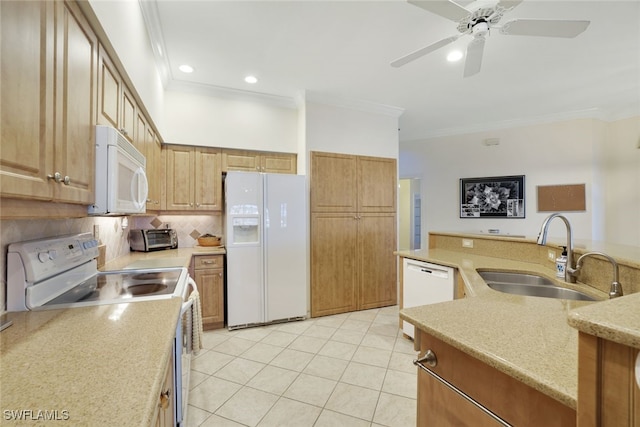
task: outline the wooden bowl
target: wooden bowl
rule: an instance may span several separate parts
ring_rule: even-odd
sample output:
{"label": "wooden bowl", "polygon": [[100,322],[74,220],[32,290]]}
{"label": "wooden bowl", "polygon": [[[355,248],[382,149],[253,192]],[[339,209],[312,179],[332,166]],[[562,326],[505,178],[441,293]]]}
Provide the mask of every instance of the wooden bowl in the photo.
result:
{"label": "wooden bowl", "polygon": [[208,237],[200,237],[197,239],[200,246],[220,246],[221,242],[221,237],[215,236],[212,236]]}

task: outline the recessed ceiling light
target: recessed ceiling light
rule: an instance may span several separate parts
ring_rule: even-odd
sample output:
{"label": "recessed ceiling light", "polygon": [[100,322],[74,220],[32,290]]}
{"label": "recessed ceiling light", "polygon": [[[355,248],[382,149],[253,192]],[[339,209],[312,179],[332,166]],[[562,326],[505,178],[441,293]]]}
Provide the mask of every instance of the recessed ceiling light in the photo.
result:
{"label": "recessed ceiling light", "polygon": [[185,73],[192,73],[194,70],[194,68],[189,65],[185,64],[180,66],[179,65],[179,70]]}
{"label": "recessed ceiling light", "polygon": [[257,83],[258,79],[254,76],[253,75],[249,75],[245,77],[244,80],[246,83],[253,84]]}
{"label": "recessed ceiling light", "polygon": [[455,51],[451,51],[447,56],[447,61],[451,62],[455,62],[458,61],[463,57],[463,53],[462,52],[458,50],[453,50]]}

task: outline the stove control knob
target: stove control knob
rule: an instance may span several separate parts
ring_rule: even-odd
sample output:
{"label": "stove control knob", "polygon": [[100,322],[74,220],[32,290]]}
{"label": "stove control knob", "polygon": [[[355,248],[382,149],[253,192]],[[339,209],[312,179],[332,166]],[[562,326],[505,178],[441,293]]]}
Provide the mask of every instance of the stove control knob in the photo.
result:
{"label": "stove control knob", "polygon": [[53,260],[57,258],[57,251],[55,250],[49,250],[45,252],[40,252],[38,253],[38,257],[39,261],[43,263],[49,261],[49,260]]}

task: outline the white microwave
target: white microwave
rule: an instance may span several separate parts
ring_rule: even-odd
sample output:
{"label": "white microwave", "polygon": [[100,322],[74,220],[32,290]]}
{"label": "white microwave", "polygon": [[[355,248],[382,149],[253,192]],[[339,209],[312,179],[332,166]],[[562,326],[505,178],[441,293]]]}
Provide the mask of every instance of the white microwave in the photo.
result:
{"label": "white microwave", "polygon": [[142,213],[146,212],[146,203],[148,192],[148,183],[145,171],[146,159],[124,136],[113,127],[98,125],[96,129],[95,194],[95,203],[89,206],[88,213],[92,215],[112,215]]}

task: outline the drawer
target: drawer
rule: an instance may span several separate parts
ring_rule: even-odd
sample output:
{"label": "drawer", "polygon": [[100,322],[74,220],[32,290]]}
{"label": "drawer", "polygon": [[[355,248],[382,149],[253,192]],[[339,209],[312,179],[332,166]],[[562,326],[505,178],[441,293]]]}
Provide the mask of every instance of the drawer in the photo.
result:
{"label": "drawer", "polygon": [[194,257],[194,269],[201,269],[220,268],[224,267],[223,261],[224,255],[199,255]]}

